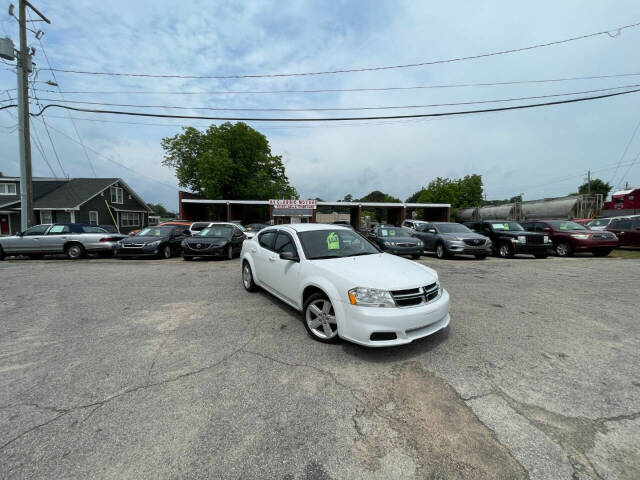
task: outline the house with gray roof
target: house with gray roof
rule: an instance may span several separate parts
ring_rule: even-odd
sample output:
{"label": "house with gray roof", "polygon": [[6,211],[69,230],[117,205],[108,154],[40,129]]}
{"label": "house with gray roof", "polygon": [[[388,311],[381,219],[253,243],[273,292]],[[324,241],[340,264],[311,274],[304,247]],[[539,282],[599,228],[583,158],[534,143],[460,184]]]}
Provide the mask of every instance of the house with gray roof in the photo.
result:
{"label": "house with gray roof", "polygon": [[[143,200],[121,178],[78,178],[60,179],[35,177],[33,181],[34,210],[36,223],[80,223],[115,226],[122,234],[147,226],[151,211]],[[0,176],[0,235],[12,235],[20,230],[20,178]]]}

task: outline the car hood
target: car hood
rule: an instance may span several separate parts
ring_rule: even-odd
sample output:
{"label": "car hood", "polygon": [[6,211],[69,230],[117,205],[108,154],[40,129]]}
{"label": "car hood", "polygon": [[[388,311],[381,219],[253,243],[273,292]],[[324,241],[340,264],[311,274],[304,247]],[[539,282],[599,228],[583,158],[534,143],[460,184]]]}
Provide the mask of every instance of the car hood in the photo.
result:
{"label": "car hood", "polygon": [[471,232],[461,232],[459,233],[441,233],[440,235],[445,238],[450,239],[456,238],[467,239],[479,239],[483,240],[487,238],[483,235],[477,233]]}
{"label": "car hood", "polygon": [[379,238],[383,241],[388,241],[404,243],[406,242],[413,243],[417,243],[418,238],[411,236],[406,235],[408,236],[401,236],[385,237],[381,237]]}
{"label": "car hood", "polygon": [[147,243],[159,240],[163,241],[169,238],[166,236],[136,236],[132,237],[128,237],[121,242],[128,244]]}
{"label": "car hood", "polygon": [[495,235],[506,236],[516,237],[521,236],[525,236],[529,237],[534,236],[543,236],[543,234],[535,232],[525,231],[497,231],[493,233],[497,234]]}
{"label": "car hood", "polygon": [[353,284],[351,288],[356,286],[391,290],[406,289],[429,285],[437,281],[438,276],[435,270],[413,261],[390,254],[381,253],[376,254],[330,259],[311,260],[310,262],[330,278],[335,275],[341,278],[345,283]]}
{"label": "car hood", "polygon": [[187,239],[185,239],[185,243],[189,244],[206,243],[216,244],[220,245],[228,243],[230,239],[218,237],[204,237],[196,236],[194,237],[190,237]]}

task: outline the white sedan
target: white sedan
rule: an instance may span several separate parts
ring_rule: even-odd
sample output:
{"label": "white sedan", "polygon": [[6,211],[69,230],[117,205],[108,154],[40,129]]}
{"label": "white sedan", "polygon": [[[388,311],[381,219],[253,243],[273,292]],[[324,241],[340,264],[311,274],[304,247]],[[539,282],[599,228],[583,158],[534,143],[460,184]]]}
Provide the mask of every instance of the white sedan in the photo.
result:
{"label": "white sedan", "polygon": [[449,294],[439,283],[437,274],[433,269],[407,259],[384,253],[350,228],[334,225],[312,224],[278,225],[263,229],[254,238],[243,243],[241,258],[243,285],[250,292],[260,287],[302,312],[305,328],[313,339],[327,343],[335,341],[339,338],[367,346],[385,346],[405,344],[443,329],[449,325]]}

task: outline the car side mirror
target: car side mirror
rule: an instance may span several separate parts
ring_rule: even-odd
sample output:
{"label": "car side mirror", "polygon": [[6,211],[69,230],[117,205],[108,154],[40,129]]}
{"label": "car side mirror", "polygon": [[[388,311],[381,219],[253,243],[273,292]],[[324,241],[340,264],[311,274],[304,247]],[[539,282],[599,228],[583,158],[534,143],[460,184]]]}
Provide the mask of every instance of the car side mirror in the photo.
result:
{"label": "car side mirror", "polygon": [[296,262],[300,262],[300,258],[293,252],[287,251],[285,252],[281,252],[279,256],[280,258],[281,259]]}

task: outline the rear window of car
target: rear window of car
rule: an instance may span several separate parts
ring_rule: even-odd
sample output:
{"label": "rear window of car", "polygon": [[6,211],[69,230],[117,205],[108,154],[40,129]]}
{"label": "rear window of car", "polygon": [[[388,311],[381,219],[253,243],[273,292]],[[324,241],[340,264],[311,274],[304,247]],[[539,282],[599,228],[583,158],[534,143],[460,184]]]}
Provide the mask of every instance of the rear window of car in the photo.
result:
{"label": "rear window of car", "polygon": [[108,232],[104,229],[99,227],[93,226],[83,226],[81,230],[85,233],[106,233]]}
{"label": "rear window of car", "polygon": [[47,235],[51,235],[67,233],[70,231],[68,226],[66,225],[53,225],[47,233]]}
{"label": "rear window of car", "polygon": [[616,219],[612,220],[610,224],[611,228],[625,230],[631,229],[632,225],[632,221],[629,219],[623,219],[615,220]]}
{"label": "rear window of car", "polygon": [[259,244],[264,248],[271,250],[273,250],[274,246],[274,242],[276,233],[276,230],[265,232],[259,235]]}

